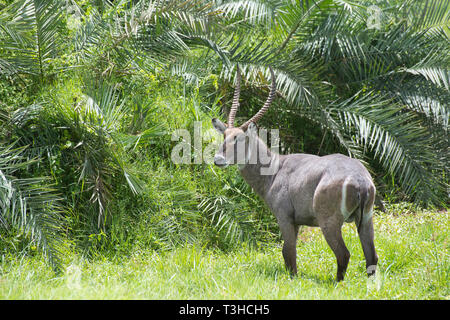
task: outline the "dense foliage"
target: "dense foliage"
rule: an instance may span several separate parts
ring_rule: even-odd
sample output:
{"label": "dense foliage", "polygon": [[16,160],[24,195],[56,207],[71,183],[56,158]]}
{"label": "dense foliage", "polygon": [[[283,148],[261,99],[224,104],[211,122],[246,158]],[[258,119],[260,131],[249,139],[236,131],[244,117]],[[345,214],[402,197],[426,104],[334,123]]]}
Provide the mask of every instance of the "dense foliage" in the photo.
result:
{"label": "dense foliage", "polygon": [[407,199],[422,205],[448,206],[450,64],[449,45],[450,2],[446,0],[424,1],[262,0],[234,1],[110,0],[0,0],[0,248],[2,252],[32,252],[40,247],[56,269],[66,247],[73,246],[91,255],[101,249],[126,253],[131,247],[142,246],[164,250],[190,242],[229,250],[245,242],[256,244],[276,238],[277,230],[273,217],[232,167],[222,172],[207,164],[177,165],[169,161],[173,145],[171,134],[182,127],[194,134],[194,121],[202,122],[204,147],[213,139],[210,117],[226,117],[230,103],[236,66],[240,64],[244,78],[238,122],[257,112],[266,96],[269,73],[268,66],[272,65],[277,78],[277,100],[259,124],[268,128],[279,128],[283,152],[305,152],[319,154],[341,152],[363,160],[373,173],[380,195],[391,201]]}

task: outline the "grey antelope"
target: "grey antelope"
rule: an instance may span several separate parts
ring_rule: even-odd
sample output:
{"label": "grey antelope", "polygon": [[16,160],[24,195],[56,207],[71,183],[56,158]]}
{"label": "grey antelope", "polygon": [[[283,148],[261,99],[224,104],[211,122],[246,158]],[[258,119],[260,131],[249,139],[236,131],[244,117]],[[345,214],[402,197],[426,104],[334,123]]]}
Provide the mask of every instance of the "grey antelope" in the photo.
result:
{"label": "grey antelope", "polygon": [[[282,252],[286,267],[292,275],[297,275],[296,256],[296,242],[300,225],[319,226],[327,242],[337,258],[337,281],[343,280],[350,256],[342,237],[341,230],[343,223],[355,221],[366,261],[367,276],[374,275],[378,258],[375,250],[372,214],[375,196],[375,186],[368,171],[359,161],[340,154],[334,154],[320,157],[308,154],[298,154],[280,155],[270,151],[264,142],[258,137],[255,122],[259,120],[268,109],[276,94],[276,80],[272,68],[270,68],[272,80],[269,96],[261,109],[250,119],[239,127],[234,127],[234,120],[239,104],[241,73],[237,66],[236,85],[227,125],[216,119],[212,119],[213,127],[224,135],[224,140],[214,158],[215,165],[222,167],[238,163],[240,154],[242,161],[238,166],[241,174],[246,181],[265,202],[276,217],[284,241]],[[270,167],[275,168],[268,174],[263,174],[262,170]],[[268,160],[261,161],[264,154]]]}

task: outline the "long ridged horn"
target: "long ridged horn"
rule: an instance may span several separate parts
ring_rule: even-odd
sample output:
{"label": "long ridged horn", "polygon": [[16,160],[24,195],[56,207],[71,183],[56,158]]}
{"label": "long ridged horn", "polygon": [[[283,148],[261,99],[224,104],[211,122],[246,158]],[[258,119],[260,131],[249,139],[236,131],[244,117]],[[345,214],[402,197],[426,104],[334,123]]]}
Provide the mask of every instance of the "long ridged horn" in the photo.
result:
{"label": "long ridged horn", "polygon": [[267,99],[262,108],[250,119],[242,125],[239,128],[245,131],[251,122],[252,122],[256,123],[266,112],[270,106],[275,96],[276,90],[276,82],[275,75],[270,65],[269,67],[270,71],[272,80],[271,87],[268,98]]}
{"label": "long ridged horn", "polygon": [[241,79],[241,75],[239,66],[237,65],[236,85],[234,94],[232,104],[228,118],[227,124],[229,129],[230,128],[234,127],[234,122],[236,113],[239,106],[240,87]]}

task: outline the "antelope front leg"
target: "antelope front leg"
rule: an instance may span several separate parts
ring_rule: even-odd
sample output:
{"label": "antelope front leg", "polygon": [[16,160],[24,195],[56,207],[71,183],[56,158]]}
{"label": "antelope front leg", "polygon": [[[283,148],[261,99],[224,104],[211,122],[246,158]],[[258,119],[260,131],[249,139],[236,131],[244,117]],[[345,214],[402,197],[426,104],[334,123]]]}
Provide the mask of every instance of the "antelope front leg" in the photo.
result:
{"label": "antelope front leg", "polygon": [[294,225],[293,223],[284,221],[284,222],[279,223],[280,228],[284,242],[282,252],[285,263],[286,269],[290,272],[291,276],[297,275],[296,256],[296,241],[299,227]]}

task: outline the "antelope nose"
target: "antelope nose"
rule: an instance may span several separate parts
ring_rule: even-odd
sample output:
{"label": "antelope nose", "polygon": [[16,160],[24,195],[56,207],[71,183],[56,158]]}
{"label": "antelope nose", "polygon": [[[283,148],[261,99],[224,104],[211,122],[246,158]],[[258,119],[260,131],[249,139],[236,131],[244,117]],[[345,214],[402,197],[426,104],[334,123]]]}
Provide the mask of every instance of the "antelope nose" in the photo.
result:
{"label": "antelope nose", "polygon": [[214,164],[218,166],[222,166],[226,165],[225,157],[221,155],[215,155],[214,160]]}

